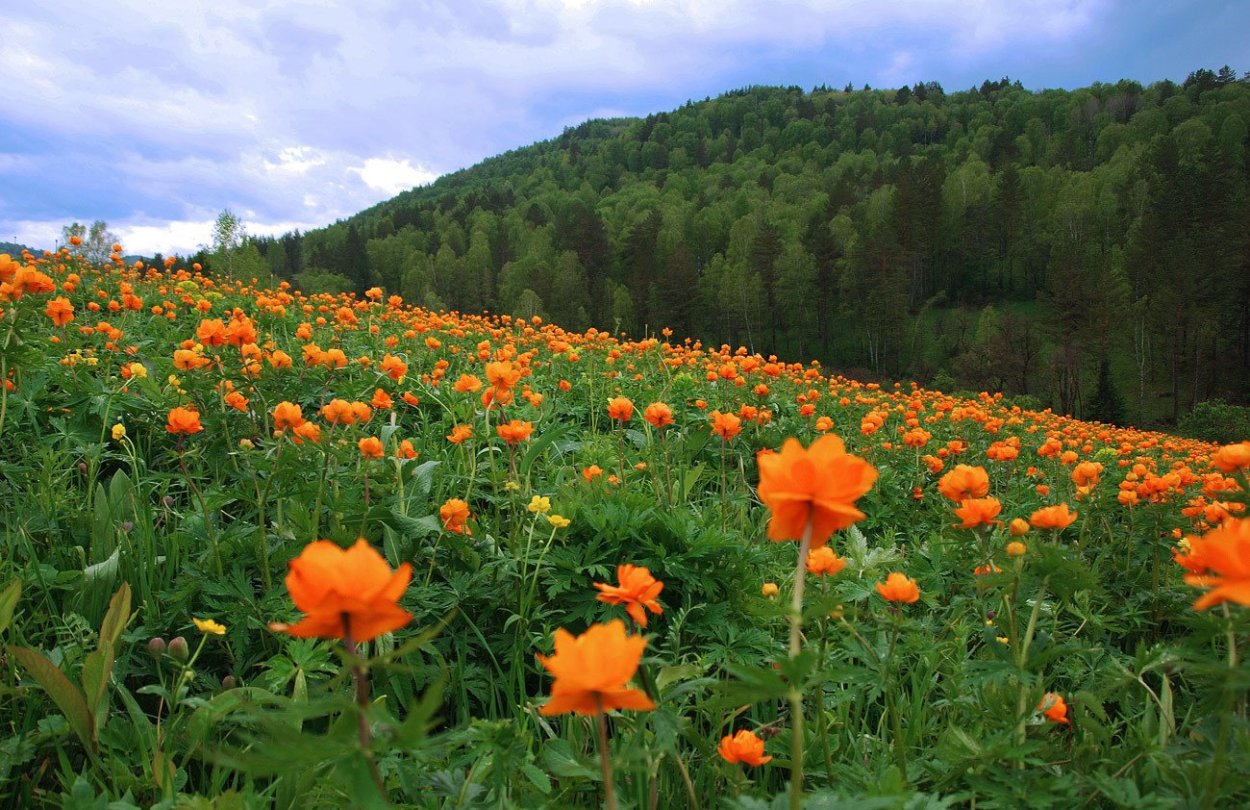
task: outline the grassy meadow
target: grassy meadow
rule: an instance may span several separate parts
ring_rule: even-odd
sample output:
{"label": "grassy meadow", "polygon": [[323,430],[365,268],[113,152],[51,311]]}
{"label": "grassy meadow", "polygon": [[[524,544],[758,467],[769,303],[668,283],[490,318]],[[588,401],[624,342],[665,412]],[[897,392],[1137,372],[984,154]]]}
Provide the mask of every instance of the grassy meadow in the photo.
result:
{"label": "grassy meadow", "polygon": [[806,364],[661,335],[639,339],[503,316],[428,311],[377,288],[360,297],[304,294],[202,276],[197,268],[125,266],[118,245],[109,263],[94,267],[70,251],[0,258],[0,806],[90,808],[548,807],[709,808],[1206,808],[1250,805],[1250,729],[1246,720],[1250,521],[1245,522],[1250,445],[1218,446],[1023,410],[993,392],[965,400],[905,384],[863,384]]}

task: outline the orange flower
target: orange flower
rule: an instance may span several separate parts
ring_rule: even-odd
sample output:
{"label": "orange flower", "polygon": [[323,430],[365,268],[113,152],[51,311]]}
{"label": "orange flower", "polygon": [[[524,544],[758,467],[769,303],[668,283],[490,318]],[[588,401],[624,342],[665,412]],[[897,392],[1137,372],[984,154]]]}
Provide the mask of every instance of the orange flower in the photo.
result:
{"label": "orange flower", "polygon": [[1036,709],[1041,712],[1051,721],[1060,724],[1069,724],[1068,708],[1063,697],[1056,693],[1047,692]]}
{"label": "orange flower", "polygon": [[599,590],[598,601],[610,604],[623,604],[631,617],[642,627],[647,627],[647,609],[657,614],[662,614],[663,610],[657,599],[664,587],[664,583],[655,579],[647,567],[622,564],[617,567],[618,585],[614,586],[604,583],[594,583],[594,587]]}
{"label": "orange flower", "polygon": [[773,757],[764,755],[765,745],[763,740],[750,730],[743,729],[731,736],[724,736],[718,748],[718,753],[725,761],[733,764],[742,763],[754,766],[760,766],[770,761]]}
{"label": "orange flower", "polygon": [[294,428],[295,438],[297,444],[302,443],[302,440],[307,440],[316,443],[320,443],[321,433],[320,426],[312,422],[305,421]]}
{"label": "orange flower", "polygon": [[723,441],[727,442],[731,440],[741,432],[741,418],[733,413],[722,413],[715,409],[709,416],[711,423],[711,429],[714,434],[721,437]]}
{"label": "orange flower", "polygon": [[593,624],[577,638],[562,628],[556,630],[554,637],[555,653],[548,658],[538,654],[537,659],[554,677],[550,699],[540,710],[541,715],[550,716],[572,712],[582,715],[593,715],[600,711],[616,709],[651,710],[655,705],[642,690],[628,688],[626,684],[634,676],[646,645],[645,637],[627,635],[624,621],[615,620],[606,624]]}
{"label": "orange flower", "polygon": [[632,401],[624,397],[618,396],[609,401],[607,408],[608,415],[611,419],[625,423],[631,420],[634,408]]}
{"label": "orange flower", "polygon": [[644,419],[656,428],[661,429],[674,423],[673,415],[671,407],[665,403],[661,402],[654,402],[647,406],[644,412]]}
{"label": "orange flower", "polygon": [[393,399],[387,392],[380,388],[376,388],[372,398],[370,404],[374,409],[383,410],[389,409],[393,407]]}
{"label": "orange flower", "polygon": [[853,504],[873,486],[878,474],[875,468],[863,459],[846,453],[842,440],[837,436],[825,435],[806,449],[794,438],[787,439],[780,453],[762,454],[757,458],[760,471],[759,496],[772,513],[768,528],[768,538],[777,541],[800,538],[810,521],[812,529],[811,541],[813,549],[824,545],[831,534],[865,517]]}
{"label": "orange flower", "polygon": [[445,529],[455,533],[471,535],[467,522],[470,517],[469,507],[466,501],[458,498],[451,498],[444,502],[439,510],[440,519]]}
{"label": "orange flower", "polygon": [[814,575],[835,575],[845,568],[847,561],[836,554],[827,544],[811,551],[806,562],[807,571]]}
{"label": "orange flower", "polygon": [[1097,462],[1081,462],[1076,465],[1071,474],[1071,480],[1079,487],[1092,487],[1098,483],[1100,476],[1104,469],[1102,464]]}
{"label": "orange flower", "polygon": [[1228,473],[1250,469],[1250,441],[1243,442],[1222,447],[1213,455],[1211,460],[1212,464],[1222,471]]}
{"label": "orange flower", "polygon": [[1012,520],[1009,525],[1009,532],[1012,537],[1021,537],[1027,534],[1030,530],[1030,526],[1028,522],[1022,518],[1017,517]]}
{"label": "orange flower", "polygon": [[533,426],[531,422],[513,419],[507,423],[498,425],[496,429],[499,436],[510,445],[514,445],[522,441],[528,440],[531,435],[533,430]]}
{"label": "orange flower", "polygon": [[384,453],[384,446],[380,439],[373,437],[367,437],[358,440],[358,447],[362,456],[366,458],[381,458]]}
{"label": "orange flower", "polygon": [[482,388],[482,382],[478,377],[466,374],[462,374],[453,385],[453,390],[462,393],[475,393]]}
{"label": "orange flower", "polygon": [[887,601],[913,603],[919,600],[919,592],[918,587],[914,580],[899,572],[891,572],[884,583],[878,582],[875,586],[878,593]]}
{"label": "orange flower", "polygon": [[308,545],[299,556],[290,562],[290,569],[285,581],[295,605],[306,617],[294,625],[272,624],[272,629],[299,637],[340,638],[354,642],[365,642],[406,625],[413,616],[397,604],[411,580],[411,565],[403,562],[394,572],[380,554],[362,538],[346,551],[328,540],[318,540]]}
{"label": "orange flower", "polygon": [[1029,519],[1033,528],[1062,530],[1068,527],[1076,520],[1078,513],[1070,511],[1067,503],[1054,506],[1044,507],[1034,512]]}
{"label": "orange flower", "polygon": [[1230,518],[1200,538],[1190,538],[1190,549],[1183,564],[1192,571],[1205,573],[1185,574],[1185,582],[1192,586],[1213,588],[1194,602],[1194,610],[1204,610],[1212,605],[1227,602],[1250,606],[1250,519]]}
{"label": "orange flower", "polygon": [[963,520],[961,524],[955,524],[959,528],[975,528],[982,525],[990,525],[1002,523],[993,519],[1002,511],[1001,503],[995,497],[985,497],[983,498],[971,498],[963,500],[960,506],[954,510],[955,515]]}
{"label": "orange flower", "polygon": [[415,448],[411,440],[405,438],[399,445],[396,451],[396,457],[403,459],[414,459],[418,457],[419,453]]}
{"label": "orange flower", "polygon": [[353,425],[357,420],[357,416],[351,403],[342,399],[334,398],[321,409],[321,416],[331,424]]}
{"label": "orange flower", "polygon": [[592,481],[596,478],[603,476],[604,470],[597,465],[590,465],[583,470],[583,477],[588,482]]}
{"label": "orange flower", "polygon": [[282,430],[297,428],[305,422],[300,405],[287,401],[283,401],[274,406],[272,413],[275,429]]}
{"label": "orange flower", "polygon": [[67,298],[62,297],[58,297],[49,301],[44,311],[56,326],[62,326],[74,320],[74,308]]}
{"label": "orange flower", "polygon": [[473,431],[472,426],[461,424],[453,426],[452,433],[446,437],[449,442],[459,445],[465,441],[473,435]]}
{"label": "orange flower", "polygon": [[176,407],[168,412],[166,430],[171,434],[191,435],[203,431],[198,412],[192,408]]}
{"label": "orange flower", "polygon": [[248,401],[244,395],[237,391],[232,391],[224,398],[224,402],[230,407],[241,412],[247,412]]}
{"label": "orange flower", "polygon": [[982,467],[976,467],[960,464],[939,479],[938,487],[939,491],[943,496],[956,503],[960,503],[968,498],[981,498],[987,496],[989,489],[989,479],[986,470]]}
{"label": "orange flower", "polygon": [[210,346],[218,346],[226,343],[226,327],[221,319],[205,319],[199,324],[197,330],[197,338],[200,343]]}

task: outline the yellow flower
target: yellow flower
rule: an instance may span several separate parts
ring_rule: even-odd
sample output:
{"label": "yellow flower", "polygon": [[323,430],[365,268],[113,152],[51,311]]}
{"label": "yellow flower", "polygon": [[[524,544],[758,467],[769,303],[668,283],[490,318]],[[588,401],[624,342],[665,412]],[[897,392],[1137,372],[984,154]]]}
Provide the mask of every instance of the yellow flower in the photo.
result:
{"label": "yellow flower", "polygon": [[148,373],[146,366],[138,362],[130,364],[129,370],[133,378],[140,379],[147,379]]}
{"label": "yellow flower", "polygon": [[97,365],[99,361],[97,357],[88,357],[84,360],[89,367],[93,367]]}
{"label": "yellow flower", "polygon": [[121,423],[119,422],[112,427],[111,432],[112,439],[116,441],[120,441],[126,437],[127,433],[126,427]]}
{"label": "yellow flower", "polygon": [[240,449],[247,450],[254,449],[255,445],[253,441],[244,437],[243,439],[240,439],[239,444]]}
{"label": "yellow flower", "polygon": [[175,375],[171,374],[167,379],[168,384],[176,387],[180,385],[180,379]]}
{"label": "yellow flower", "polygon": [[212,619],[205,619],[193,618],[194,625],[202,632],[207,634],[224,635],[226,631],[226,627]]}
{"label": "yellow flower", "polygon": [[571,520],[558,514],[551,514],[546,517],[548,521],[554,528],[558,529],[565,528],[571,524]]}
{"label": "yellow flower", "polygon": [[772,582],[767,582],[762,585],[761,592],[762,595],[769,598],[777,596],[779,593],[779,588],[777,584]]}
{"label": "yellow flower", "polygon": [[509,480],[505,483],[504,488],[507,491],[512,492],[517,491],[521,488],[519,482]]}
{"label": "yellow flower", "polygon": [[997,636],[996,639],[998,642],[1004,645],[1009,645],[1009,640],[1007,636]]}
{"label": "yellow flower", "polygon": [[527,506],[529,512],[537,514],[546,514],[551,508],[550,499],[547,497],[534,495]]}

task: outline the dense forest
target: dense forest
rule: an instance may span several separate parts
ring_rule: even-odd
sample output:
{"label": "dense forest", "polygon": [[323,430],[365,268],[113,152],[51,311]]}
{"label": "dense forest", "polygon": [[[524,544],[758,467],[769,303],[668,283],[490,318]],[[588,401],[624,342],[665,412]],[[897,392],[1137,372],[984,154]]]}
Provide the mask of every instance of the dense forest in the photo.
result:
{"label": "dense forest", "polygon": [[595,120],[420,187],[321,230],[249,241],[232,260],[235,270],[265,269],[310,291],[378,286],[428,307],[545,317],[571,329],[595,326],[640,336],[669,326],[677,336],[746,346],[753,352],[805,359],[867,378],[913,378],[938,387],[998,390],[1088,418],[1145,423],[1174,422],[1200,400],[1250,401],[1250,79],[1227,68],[1195,71],[1183,82],[1097,84],[1083,89],[1030,91],[1008,78],[950,94],[934,82],[894,90],[752,87],[641,119]]}

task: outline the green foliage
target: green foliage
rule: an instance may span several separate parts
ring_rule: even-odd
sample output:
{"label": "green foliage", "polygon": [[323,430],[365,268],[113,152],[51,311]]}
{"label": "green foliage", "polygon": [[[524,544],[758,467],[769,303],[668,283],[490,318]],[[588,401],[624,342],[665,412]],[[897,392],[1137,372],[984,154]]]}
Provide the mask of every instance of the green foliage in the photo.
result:
{"label": "green foliage", "polygon": [[1250,355],[1243,342],[1250,317],[1248,149],[1250,85],[1231,71],[1198,70],[1185,85],[1123,81],[1076,89],[1031,92],[1006,79],[952,94],[933,83],[895,90],[751,87],[640,119],[594,120],[400,195],[326,229],[254,241],[279,278],[297,279],[305,291],[337,290],[316,268],[329,268],[357,293],[377,283],[411,301],[470,313],[484,308],[643,336],[666,326],[711,344],[742,344],[762,354],[816,358],[829,368],[924,380],[944,368],[956,382],[939,388],[1026,395],[1063,413],[1092,413],[1105,421],[1172,422],[1203,399],[1250,402]]}
{"label": "green foliage", "polygon": [[1184,417],[1178,425],[1177,431],[1182,435],[1201,440],[1225,444],[1250,440],[1250,407],[1233,405],[1220,400],[1214,400],[1197,404],[1192,411]]}

